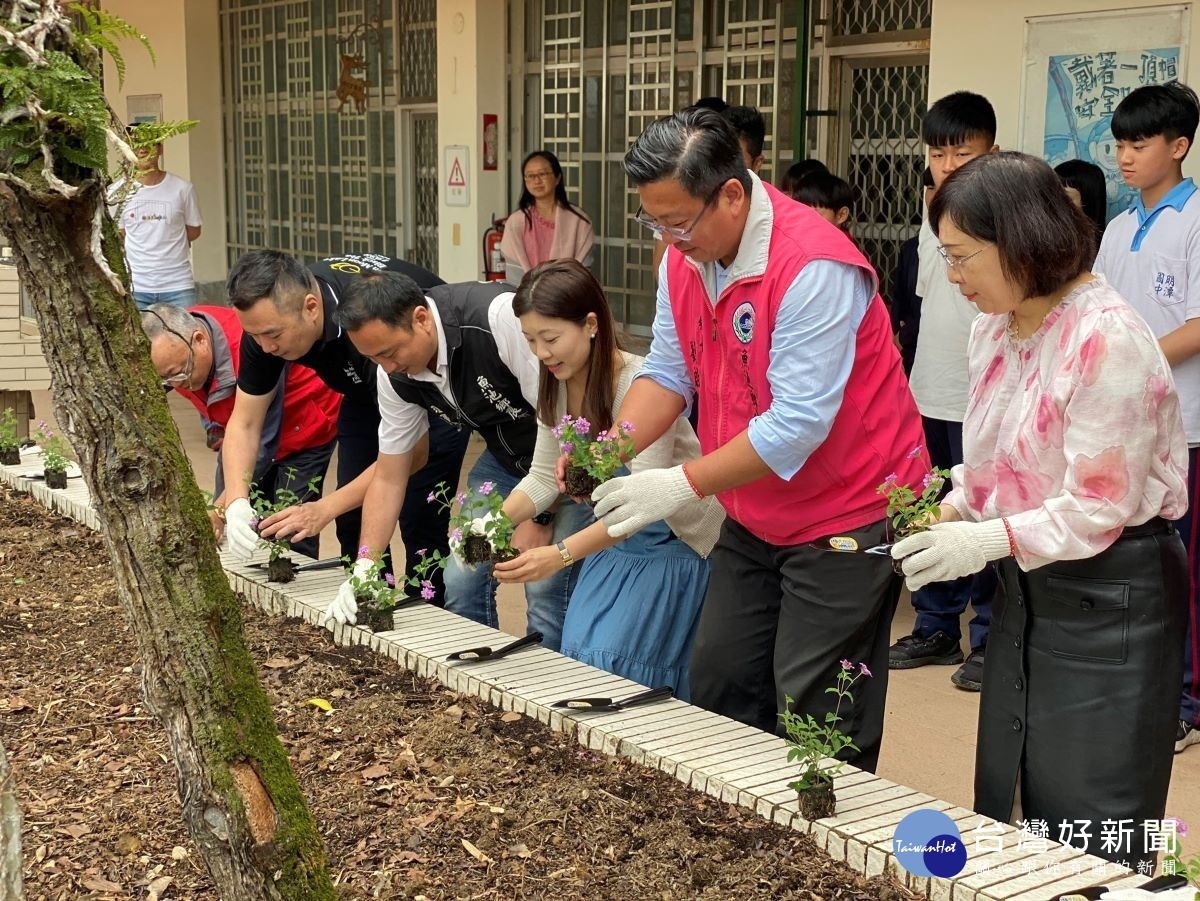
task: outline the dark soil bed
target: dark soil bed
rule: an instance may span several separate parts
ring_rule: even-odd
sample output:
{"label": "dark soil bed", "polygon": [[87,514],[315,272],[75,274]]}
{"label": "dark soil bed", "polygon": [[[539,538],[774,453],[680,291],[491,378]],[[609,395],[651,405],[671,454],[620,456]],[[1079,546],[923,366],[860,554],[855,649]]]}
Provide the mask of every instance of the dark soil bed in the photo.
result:
{"label": "dark soil bed", "polygon": [[[809,839],[693,792],[662,775],[625,761],[602,757],[518,714],[504,713],[406,671],[367,650],[335,648],[325,632],[300,621],[273,619],[247,607],[247,636],[274,704],[279,728],[326,841],[332,869],[343,899],[429,898],[680,899],[700,898],[889,899],[915,897],[892,880],[866,879],[818,851]],[[101,542],[85,528],[47,513],[32,500],[0,487],[0,737],[7,749],[25,818],[26,894],[34,899],[216,898],[182,824],[167,743],[141,705],[139,666]],[[310,702],[327,700],[331,713]]]}

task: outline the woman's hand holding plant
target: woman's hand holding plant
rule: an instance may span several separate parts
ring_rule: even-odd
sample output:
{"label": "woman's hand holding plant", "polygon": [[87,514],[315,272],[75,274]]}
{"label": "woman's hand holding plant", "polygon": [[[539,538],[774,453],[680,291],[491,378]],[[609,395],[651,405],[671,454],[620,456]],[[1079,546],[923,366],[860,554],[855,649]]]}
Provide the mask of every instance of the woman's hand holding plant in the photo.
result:
{"label": "woman's hand holding plant", "polygon": [[525,550],[516,558],[495,564],[493,574],[497,581],[504,583],[524,583],[542,580],[549,577],[563,568],[562,556],[555,546],[545,545]]}

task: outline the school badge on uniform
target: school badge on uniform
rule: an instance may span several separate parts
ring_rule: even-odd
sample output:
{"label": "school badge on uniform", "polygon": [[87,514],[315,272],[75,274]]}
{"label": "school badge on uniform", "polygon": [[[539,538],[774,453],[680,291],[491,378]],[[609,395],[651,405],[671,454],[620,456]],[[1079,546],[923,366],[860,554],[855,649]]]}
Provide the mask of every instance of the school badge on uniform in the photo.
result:
{"label": "school badge on uniform", "polygon": [[753,306],[750,302],[743,302],[734,311],[732,324],[734,333],[740,343],[747,344],[752,340],[755,321],[755,312]]}

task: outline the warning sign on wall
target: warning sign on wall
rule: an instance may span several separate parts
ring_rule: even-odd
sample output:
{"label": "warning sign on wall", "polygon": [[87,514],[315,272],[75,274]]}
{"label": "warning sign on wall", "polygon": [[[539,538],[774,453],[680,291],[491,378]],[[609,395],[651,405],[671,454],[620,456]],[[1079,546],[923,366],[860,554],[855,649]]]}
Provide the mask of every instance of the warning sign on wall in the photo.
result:
{"label": "warning sign on wall", "polygon": [[445,196],[447,205],[465,207],[470,205],[470,198],[468,176],[469,170],[469,148],[465,145],[447,145],[444,152],[445,178]]}

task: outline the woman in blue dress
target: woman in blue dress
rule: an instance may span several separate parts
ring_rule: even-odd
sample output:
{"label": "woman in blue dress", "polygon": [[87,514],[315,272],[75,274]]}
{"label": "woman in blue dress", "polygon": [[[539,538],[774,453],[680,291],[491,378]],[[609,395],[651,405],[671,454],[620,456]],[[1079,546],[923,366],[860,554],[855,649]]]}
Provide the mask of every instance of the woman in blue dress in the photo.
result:
{"label": "woman in blue dress", "polygon": [[[595,522],[555,545],[527,549],[512,561],[495,565],[495,577],[503,583],[537,581],[575,560],[584,559],[565,617],[561,650],[566,655],[649,686],[671,685],[681,699],[689,698],[688,669],[692,640],[709,579],[709,557],[725,515],[715,498],[697,499],[669,520],[657,522],[622,540],[610,537],[602,522]],[[552,509],[561,495],[555,469],[561,452],[553,428],[566,415],[586,418],[596,433],[613,427],[613,416],[644,360],[618,346],[616,327],[601,287],[587,269],[572,259],[545,262],[525,274],[512,302],[525,336],[540,362],[537,441],[530,472],[505,500],[504,509],[515,525]],[[629,463],[631,471],[674,466],[700,456],[699,440],[683,415],[668,432]]]}

